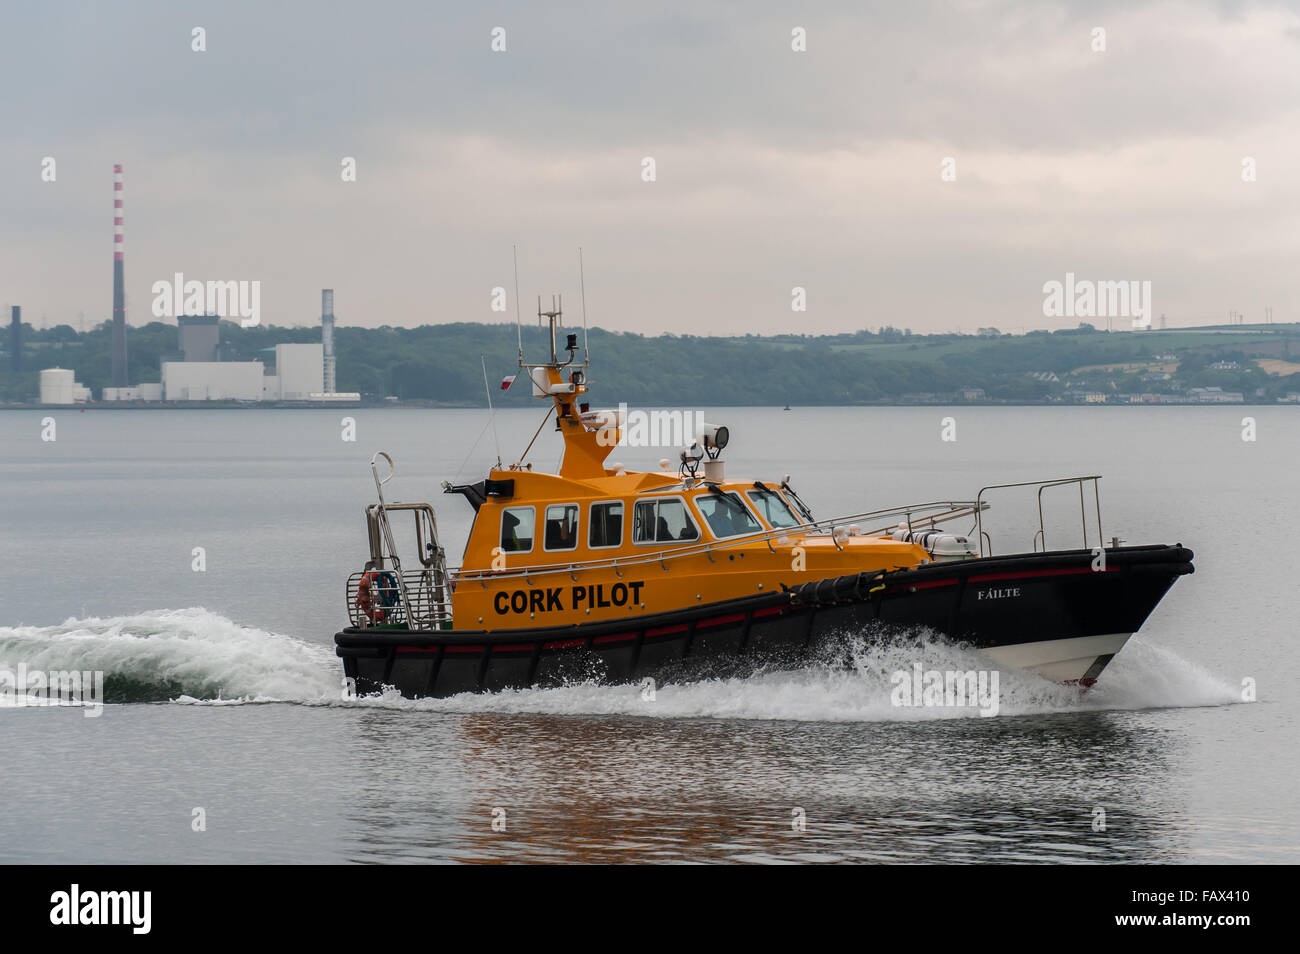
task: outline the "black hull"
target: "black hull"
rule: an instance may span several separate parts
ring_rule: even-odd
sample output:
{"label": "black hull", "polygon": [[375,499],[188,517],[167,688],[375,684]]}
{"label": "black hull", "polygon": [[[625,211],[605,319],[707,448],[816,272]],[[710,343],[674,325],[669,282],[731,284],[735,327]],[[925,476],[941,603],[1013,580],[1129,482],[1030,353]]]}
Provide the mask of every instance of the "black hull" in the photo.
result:
{"label": "black hull", "polygon": [[1105,572],[1095,570],[1093,551],[1081,550],[993,557],[823,580],[778,593],[714,603],[627,620],[490,632],[479,630],[417,631],[347,628],[335,636],[337,651],[358,695],[393,687],[406,697],[442,697],[464,692],[555,685],[591,678],[614,683],[653,678],[659,683],[735,672],[743,666],[804,658],[842,633],[880,633],[925,626],[1020,666],[1023,660],[1053,678],[1090,685],[1120,644],[1143,623],[1178,576],[1193,572],[1191,551],[1179,545],[1117,548],[1105,551]]}

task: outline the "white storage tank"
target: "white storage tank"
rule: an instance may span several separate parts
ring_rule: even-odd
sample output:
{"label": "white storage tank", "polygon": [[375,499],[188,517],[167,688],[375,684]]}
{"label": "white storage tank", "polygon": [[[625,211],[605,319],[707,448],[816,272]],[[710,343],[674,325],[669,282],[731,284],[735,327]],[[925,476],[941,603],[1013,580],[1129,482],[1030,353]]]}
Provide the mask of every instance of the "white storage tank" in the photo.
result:
{"label": "white storage tank", "polygon": [[57,368],[41,370],[39,378],[39,396],[41,404],[74,404],[75,384],[75,371]]}

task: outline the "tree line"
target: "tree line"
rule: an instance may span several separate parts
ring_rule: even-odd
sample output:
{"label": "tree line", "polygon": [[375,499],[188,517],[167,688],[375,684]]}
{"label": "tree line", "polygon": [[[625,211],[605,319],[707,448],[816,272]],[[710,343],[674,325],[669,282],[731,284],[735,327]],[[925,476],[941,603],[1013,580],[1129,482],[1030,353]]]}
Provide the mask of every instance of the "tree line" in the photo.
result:
{"label": "tree line", "polygon": [[[1073,329],[1013,336],[982,328],[982,335],[920,335],[891,327],[825,336],[792,335],[727,337],[664,334],[655,336],[593,328],[586,337],[594,364],[590,376],[594,401],[640,405],[832,405],[945,400],[977,388],[991,401],[1031,403],[1059,398],[1067,385],[1030,376],[1052,371],[1062,378],[1074,368],[1117,362],[1148,360],[1167,346],[1158,334],[1105,334],[1085,325]],[[484,364],[494,402],[503,407],[532,402],[526,377],[505,393],[497,389],[503,376],[517,372],[519,333],[515,325],[461,322],[413,327],[339,327],[335,330],[338,390],[359,392],[368,400],[396,399],[445,405],[484,406]],[[97,397],[110,380],[110,327],[106,322],[81,334],[67,325],[38,330],[24,326],[23,372],[11,373],[7,353],[0,360],[0,401],[21,402],[35,399],[38,369],[57,366],[73,369]],[[1300,375],[1269,377],[1250,365],[1247,356],[1206,334],[1202,344],[1180,348],[1180,365],[1195,382],[1265,389],[1272,395],[1300,389]],[[224,360],[271,360],[275,343],[319,342],[319,327],[245,327],[223,320],[219,329]],[[131,384],[160,380],[160,361],[177,351],[176,325],[155,322],[127,329]],[[549,358],[549,338],[534,325],[522,328],[525,357],[532,362]],[[1209,363],[1226,354],[1241,356],[1241,373],[1206,371]],[[1118,378],[1138,390],[1159,390],[1122,373]],[[8,348],[7,329],[0,347]]]}

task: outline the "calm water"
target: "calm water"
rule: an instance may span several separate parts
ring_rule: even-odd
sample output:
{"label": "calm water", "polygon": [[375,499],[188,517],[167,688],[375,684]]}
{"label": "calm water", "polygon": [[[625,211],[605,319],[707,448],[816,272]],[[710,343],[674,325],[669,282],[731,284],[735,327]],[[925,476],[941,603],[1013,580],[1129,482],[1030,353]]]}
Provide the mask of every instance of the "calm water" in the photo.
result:
{"label": "calm water", "polygon": [[[1293,408],[1176,408],[722,409],[707,416],[731,426],[730,473],[791,480],[820,517],[921,500],[972,498],[981,484],[1102,472],[1103,532],[1133,542],[1182,542],[1197,551],[1197,574],[1181,581],[1086,696],[1024,675],[1004,674],[999,717],[893,708],[888,674],[897,668],[986,669],[980,655],[923,637],[917,646],[859,647],[854,668],[769,672],[745,679],[661,687],[651,702],[635,687],[580,686],[443,700],[342,702],[331,636],[344,618],[343,580],[366,559],[362,506],[374,497],[366,461],[379,448],[397,458],[396,498],[434,502],[450,555],[458,557],[471,513],[465,501],[437,493],[441,479],[477,479],[496,455],[485,412],[386,410],[57,411],[57,440],[42,442],[41,412],[0,412],[0,667],[105,670],[114,703],[95,719],[72,709],[0,709],[7,803],[0,817],[0,861],[839,861],[1300,861],[1296,620],[1300,618],[1293,535],[1299,523],[1300,412]],[[1029,549],[1031,495],[994,497],[989,526],[998,553]],[[1062,489],[1051,502],[1047,539],[1053,547],[1078,545],[1078,499]],[[504,457],[526,445],[543,411],[498,414]],[[664,451],[616,451],[613,460],[652,469]],[[545,431],[533,460],[549,470],[559,443]],[[940,417],[956,416],[957,441],[940,441]],[[1242,416],[1257,418],[1258,440],[1241,441]],[[341,440],[343,415],[356,417],[357,441]],[[1257,680],[1258,702],[1240,701],[1245,677]],[[203,808],[208,830],[191,831],[193,809]],[[1092,831],[1095,808],[1106,811],[1106,831]],[[194,548],[204,548],[206,571],[193,571]]]}

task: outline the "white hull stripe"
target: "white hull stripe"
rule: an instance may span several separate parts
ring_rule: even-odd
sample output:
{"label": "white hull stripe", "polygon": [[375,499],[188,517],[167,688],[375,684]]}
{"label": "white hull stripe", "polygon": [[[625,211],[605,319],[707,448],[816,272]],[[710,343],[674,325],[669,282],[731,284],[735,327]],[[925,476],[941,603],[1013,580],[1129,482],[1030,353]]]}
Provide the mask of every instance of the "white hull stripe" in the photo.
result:
{"label": "white hull stripe", "polygon": [[1002,665],[1033,671],[1048,679],[1059,682],[1077,681],[1085,678],[1099,657],[1117,654],[1130,637],[1130,632],[1040,641],[982,649],[983,653]]}

